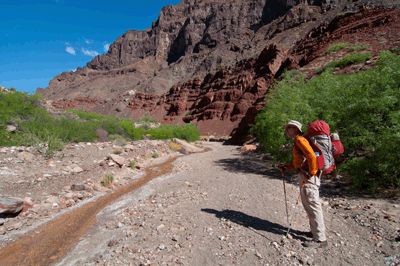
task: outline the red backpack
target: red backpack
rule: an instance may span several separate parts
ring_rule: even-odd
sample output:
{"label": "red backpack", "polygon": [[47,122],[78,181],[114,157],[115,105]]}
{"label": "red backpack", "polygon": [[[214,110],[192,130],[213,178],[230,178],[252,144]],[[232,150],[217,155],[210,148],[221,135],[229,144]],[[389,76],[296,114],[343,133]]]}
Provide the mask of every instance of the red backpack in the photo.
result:
{"label": "red backpack", "polygon": [[318,168],[322,171],[322,174],[327,174],[333,171],[336,167],[335,161],[334,157],[343,153],[344,152],[344,148],[341,142],[338,133],[330,134],[330,130],[329,126],[326,122],[322,121],[315,121],[310,124],[307,129],[307,133],[305,137],[307,138],[310,144],[314,151],[317,155]]}

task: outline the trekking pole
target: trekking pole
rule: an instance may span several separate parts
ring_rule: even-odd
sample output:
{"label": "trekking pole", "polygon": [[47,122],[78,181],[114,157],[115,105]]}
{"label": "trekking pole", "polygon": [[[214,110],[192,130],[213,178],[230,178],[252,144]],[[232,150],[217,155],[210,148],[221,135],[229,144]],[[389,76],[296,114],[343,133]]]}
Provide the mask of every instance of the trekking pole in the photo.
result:
{"label": "trekking pole", "polygon": [[300,190],[299,196],[296,203],[293,214],[291,221],[289,225],[288,231],[287,232],[286,237],[288,237],[289,232],[294,218],[297,206],[299,202],[301,195],[302,190],[304,186],[304,182],[303,182],[301,187]]}
{"label": "trekking pole", "polygon": [[283,171],[280,172],[282,172],[283,182],[284,193],[285,199],[286,211],[287,219],[287,223],[289,227],[289,218],[288,209],[287,200],[286,189],[284,175]]}

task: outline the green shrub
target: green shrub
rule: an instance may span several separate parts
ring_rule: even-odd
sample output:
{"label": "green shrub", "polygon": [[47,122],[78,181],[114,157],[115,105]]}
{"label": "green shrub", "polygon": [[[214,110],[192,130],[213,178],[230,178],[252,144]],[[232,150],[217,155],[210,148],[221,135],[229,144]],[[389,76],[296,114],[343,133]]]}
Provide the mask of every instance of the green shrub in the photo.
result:
{"label": "green shrub", "polygon": [[144,131],[145,130],[141,128],[137,128],[133,125],[134,121],[129,119],[121,119],[118,125],[123,131],[125,135],[126,135],[132,140],[138,140],[143,139]]}
{"label": "green shrub", "polygon": [[123,152],[121,148],[114,148],[112,152],[112,153],[118,155],[123,153],[121,152]]}
{"label": "green shrub", "polygon": [[332,45],[327,49],[325,53],[327,54],[331,54],[332,53],[343,49],[349,46],[351,44],[347,43],[337,43]]}
{"label": "green shrub", "polygon": [[114,180],[114,179],[113,175],[109,174],[106,174],[103,178],[102,182],[101,180],[101,185],[105,187],[109,187],[110,188]]}
{"label": "green shrub", "polygon": [[289,142],[285,137],[282,125],[293,119],[300,121],[303,125],[316,120],[323,120],[330,124],[331,132],[338,132],[345,147],[345,156],[357,151],[367,150],[366,155],[358,158],[349,157],[346,163],[342,165],[340,170],[350,173],[354,189],[363,189],[367,188],[372,191],[378,187],[396,186],[400,185],[400,160],[399,156],[400,144],[400,96],[400,57],[387,51],[381,53],[377,66],[365,71],[349,75],[335,75],[329,72],[325,72],[321,75],[305,81],[305,77],[295,72],[288,72],[283,75],[283,79],[276,83],[267,101],[267,105],[256,117],[256,123],[251,132],[257,136],[267,152],[273,153],[277,160],[287,162],[291,161],[292,152],[290,144],[286,149],[281,148]]}
{"label": "green shrub", "polygon": [[176,125],[160,125],[160,127],[147,130],[145,133],[151,135],[151,139],[168,139],[177,138],[191,142],[198,140],[200,133],[195,125],[194,125],[190,123],[182,126]]}
{"label": "green shrub", "polygon": [[134,169],[136,163],[134,162],[136,161],[130,161],[129,165],[130,167],[130,168]]}
{"label": "green shrub", "polygon": [[109,140],[114,143],[114,144],[119,146],[123,146],[127,144],[127,140],[122,136],[118,134],[111,134],[113,135],[109,135]]}
{"label": "green shrub", "polygon": [[371,50],[372,48],[373,47],[369,44],[359,43],[357,43],[348,48],[348,50],[349,52],[361,50]]}
{"label": "green shrub", "polygon": [[159,156],[159,154],[157,153],[153,153],[152,156],[154,158],[158,158]]}
{"label": "green shrub", "polygon": [[399,55],[400,55],[400,48],[398,46],[394,46],[396,47],[391,48],[391,52],[396,54]]}
{"label": "green shrub", "polygon": [[141,119],[136,122],[143,122],[154,123],[158,123],[158,121],[154,119],[151,119],[149,115],[146,115]]}
{"label": "green shrub", "polygon": [[337,68],[343,68],[351,64],[353,64],[363,62],[373,57],[373,53],[366,52],[364,53],[350,54],[345,56],[344,58],[338,61],[334,61],[330,62],[323,67],[317,70],[317,73],[321,73],[327,69],[339,67]]}

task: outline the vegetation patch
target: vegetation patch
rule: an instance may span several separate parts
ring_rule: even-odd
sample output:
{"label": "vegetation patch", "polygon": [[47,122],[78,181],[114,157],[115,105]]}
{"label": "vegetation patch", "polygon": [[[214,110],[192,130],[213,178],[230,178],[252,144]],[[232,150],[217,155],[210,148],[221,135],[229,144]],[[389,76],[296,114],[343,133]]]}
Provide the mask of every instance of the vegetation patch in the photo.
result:
{"label": "vegetation patch", "polygon": [[327,49],[325,53],[328,54],[332,54],[330,53],[336,52],[343,49],[348,47],[349,46],[351,45],[348,43],[337,43],[332,45]]}
{"label": "vegetation patch", "polygon": [[[129,141],[141,140],[147,134],[151,134],[151,139],[179,138],[192,142],[197,140],[201,134],[193,124],[187,124],[183,126],[173,125],[161,125],[155,120],[151,119],[147,116],[140,120],[136,121],[129,119],[120,119],[116,117],[111,117],[99,114],[73,110],[66,110],[77,115],[79,120],[68,117],[63,117],[59,119],[52,117],[41,104],[42,100],[40,95],[30,95],[26,93],[11,90],[8,92],[0,92],[0,146],[32,146],[46,157],[51,157],[55,151],[62,150],[66,143],[90,142],[94,142],[98,139],[97,129],[102,129],[108,132],[110,140],[119,146],[123,146]],[[8,131],[6,126],[14,126],[16,130]],[[141,127],[136,127],[137,124],[148,125]]]}
{"label": "vegetation patch", "polygon": [[102,179],[101,184],[102,186],[110,188],[111,187],[114,180],[114,179],[113,175],[109,174],[105,174],[107,175],[104,175],[103,180]]}
{"label": "vegetation patch", "polygon": [[361,50],[371,50],[372,48],[373,47],[369,44],[359,43],[357,43],[348,48],[348,51],[351,52]]}
{"label": "vegetation patch", "polygon": [[365,52],[363,53],[359,53],[346,55],[344,58],[338,61],[334,61],[330,62],[323,67],[318,69],[316,72],[319,74],[323,72],[328,69],[339,68],[343,68],[347,66],[352,64],[364,62],[373,57],[373,54],[369,52]]}
{"label": "vegetation patch", "polygon": [[365,71],[349,75],[335,75],[328,71],[309,80],[303,75],[296,71],[291,71],[284,74],[283,79],[275,84],[274,89],[267,100],[267,104],[256,118],[256,123],[252,130],[253,134],[257,136],[267,152],[271,152],[278,161],[291,162],[292,153],[291,148],[282,149],[290,140],[286,139],[282,125],[293,119],[300,121],[303,125],[316,120],[324,120],[329,124],[332,132],[338,132],[345,149],[346,162],[341,165],[339,171],[350,176],[354,190],[366,190],[372,192],[381,187],[398,187],[400,183],[400,133],[400,57],[388,51],[380,52],[380,57],[377,66]]}
{"label": "vegetation patch", "polygon": [[178,151],[182,149],[181,148],[178,144],[171,142],[169,145],[170,149],[174,151]]}

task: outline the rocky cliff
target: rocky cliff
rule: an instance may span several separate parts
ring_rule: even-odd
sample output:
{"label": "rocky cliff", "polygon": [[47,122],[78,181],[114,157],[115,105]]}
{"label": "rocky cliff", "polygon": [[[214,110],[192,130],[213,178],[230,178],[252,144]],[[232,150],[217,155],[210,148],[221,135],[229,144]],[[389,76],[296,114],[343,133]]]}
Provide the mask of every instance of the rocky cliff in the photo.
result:
{"label": "rocky cliff", "polygon": [[51,80],[48,89],[38,91],[47,99],[55,100],[61,98],[89,97],[107,99],[111,99],[130,90],[134,90],[142,93],[153,93],[159,95],[167,91],[174,85],[180,84],[194,78],[203,78],[209,73],[234,64],[238,61],[256,56],[261,52],[275,34],[297,26],[308,21],[314,21],[321,17],[321,13],[332,8],[334,1],[307,1],[235,0],[184,0],[176,6],[170,5],[163,8],[160,13],[158,18],[149,29],[143,31],[129,30],[112,44],[107,53],[96,57],[85,66],[74,71],[62,73]]}
{"label": "rocky cliff", "polygon": [[[313,75],[312,67],[307,65],[321,55],[330,42],[341,41],[347,38],[352,43],[357,41],[352,34],[364,32],[368,29],[385,27],[396,17],[390,11],[382,9],[374,9],[379,4],[385,7],[399,8],[399,1],[297,1],[268,1],[255,0],[239,1],[185,0],[175,6],[171,5],[163,8],[158,18],[149,29],[140,32],[132,30],[128,31],[111,45],[107,54],[100,55],[75,72],[65,72],[51,80],[49,88],[36,90],[47,100],[51,100],[56,108],[72,108],[136,119],[140,118],[147,114],[165,123],[183,124],[189,122],[195,123],[204,134],[232,135],[238,143],[245,141],[249,126],[253,123],[254,117],[265,104],[264,99],[270,89],[270,85],[286,70],[296,68]],[[393,16],[390,20],[384,16]],[[386,49],[390,46],[386,41]]]}

